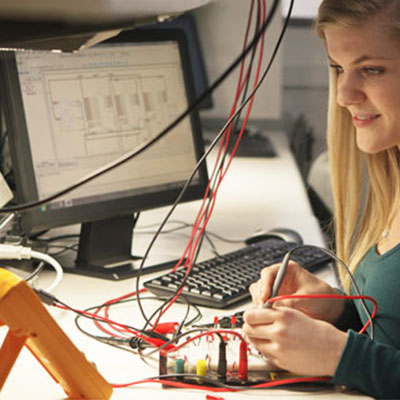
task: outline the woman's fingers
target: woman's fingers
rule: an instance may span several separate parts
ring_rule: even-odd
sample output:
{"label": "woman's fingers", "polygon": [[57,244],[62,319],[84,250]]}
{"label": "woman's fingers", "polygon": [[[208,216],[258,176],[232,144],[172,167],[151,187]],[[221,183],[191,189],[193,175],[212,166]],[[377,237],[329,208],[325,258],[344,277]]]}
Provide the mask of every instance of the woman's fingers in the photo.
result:
{"label": "woman's fingers", "polygon": [[258,309],[254,308],[252,309],[246,310],[243,316],[244,320],[244,322],[251,326],[263,325],[267,325],[270,324],[275,321],[275,316],[276,310],[272,309]]}
{"label": "woman's fingers", "polygon": [[[271,309],[253,309],[245,312],[243,330],[248,340],[264,355],[277,365],[294,373],[310,375],[333,375],[342,353],[347,339],[347,334],[337,329],[329,323],[316,319],[311,318],[302,312],[292,308],[282,307],[275,307]],[[328,351],[331,357],[325,357]]]}
{"label": "woman's fingers", "polygon": [[252,299],[254,305],[259,306],[263,305],[270,296],[272,286],[279,268],[280,264],[275,264],[265,268],[261,271],[260,278],[257,282],[252,284],[249,289]]}

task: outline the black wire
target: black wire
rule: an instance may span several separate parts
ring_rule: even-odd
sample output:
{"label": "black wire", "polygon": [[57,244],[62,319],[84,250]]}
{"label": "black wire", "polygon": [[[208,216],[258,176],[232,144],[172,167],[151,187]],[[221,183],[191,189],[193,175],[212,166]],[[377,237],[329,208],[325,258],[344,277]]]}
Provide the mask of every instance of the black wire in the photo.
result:
{"label": "black wire", "polygon": [[[251,79],[258,42],[257,45],[253,47],[248,68],[248,73],[242,95],[242,103],[245,101]],[[218,251],[207,234],[207,230],[205,228],[201,234],[195,254],[193,258],[193,264],[195,264],[204,239],[208,241],[215,255],[219,255]],[[218,180],[223,170],[228,153],[225,151],[219,162],[219,166],[215,169],[219,172],[215,176],[210,188],[210,194],[213,193],[217,185]],[[238,125],[243,108],[240,108],[231,125],[228,129],[230,129],[229,137],[227,137],[226,149],[228,150],[231,144],[230,141],[232,138],[232,131],[234,137]],[[258,5],[257,10],[255,28],[253,38],[257,37],[259,27],[261,11]],[[251,22],[251,17],[253,13],[254,4],[254,0],[251,1],[249,20],[247,25],[250,26]],[[205,219],[209,215],[209,211],[211,206],[210,196],[205,211]],[[244,73],[246,73],[245,68],[243,68]],[[189,274],[187,278],[191,275]]]}
{"label": "black wire", "polygon": [[[148,250],[143,257],[143,263],[147,258],[150,250],[169,218],[177,204],[180,202],[180,198],[186,190],[194,176],[197,171],[199,164],[197,164],[191,175],[185,185],[180,194],[173,205],[169,213],[162,223],[149,245]],[[139,297],[138,303],[143,315],[146,320],[146,327],[158,312],[160,318],[161,317],[164,307],[175,297],[177,292],[183,287],[190,275],[190,270],[189,273],[182,281],[180,286],[176,289],[175,293],[148,318],[144,315],[144,311],[141,306]],[[200,235],[198,245],[195,252],[192,263],[195,264],[205,235],[205,229]],[[211,190],[209,192],[211,196],[212,189],[215,187],[218,177],[218,173],[214,178],[214,182],[210,186]],[[138,282],[140,278],[142,264],[138,272],[136,288],[138,294]],[[220,163],[218,170],[221,171],[223,166],[226,154],[226,152]],[[210,200],[205,209],[205,217],[206,219],[208,214],[210,205]],[[240,115],[241,107],[237,113],[232,117],[235,118]],[[251,17],[254,2],[252,2],[251,7],[251,11],[249,18]],[[254,54],[256,45],[253,48],[252,54]],[[137,295],[140,297],[140,294]],[[248,26],[250,22],[249,20]]]}
{"label": "black wire", "polygon": [[84,177],[68,187],[55,193],[43,199],[9,207],[4,207],[0,209],[0,213],[6,213],[27,210],[50,202],[66,194],[125,163],[142,153],[158,141],[174,128],[185,118],[200,105],[205,98],[215,91],[240,63],[254,47],[258,40],[269,25],[278,7],[279,0],[274,0],[270,13],[257,35],[246,48],[214,82],[205,92],[201,95],[181,114],[157,135],[145,143],[138,146],[134,149],[123,156],[115,160],[111,163],[103,167]]}
{"label": "black wire", "polygon": [[[158,299],[163,301],[163,303],[155,310],[153,312],[146,322],[145,323],[144,327],[141,329],[145,330],[151,323],[154,317],[158,314],[158,318],[160,318],[162,314],[162,312],[166,304],[167,304],[175,297],[175,293],[170,296],[170,297],[163,299],[159,297],[157,297]],[[187,305],[193,307],[197,311],[197,315],[191,320],[188,322],[184,324],[184,326],[188,326],[195,323],[198,320],[202,318],[202,314],[198,306],[194,304],[190,303],[184,295],[180,295],[180,299],[183,299]],[[134,300],[138,301],[138,296],[136,296]],[[154,329],[155,327],[151,328]]]}
{"label": "black wire", "polygon": [[[84,314],[84,313],[107,305],[109,304],[104,304],[101,306],[94,306],[86,309],[82,311],[74,308],[75,307],[70,306],[66,303],[53,296],[55,300],[56,303],[58,303],[66,308],[71,311],[75,313],[79,316],[84,317],[91,320],[103,323],[108,323],[102,318]],[[148,335],[150,333],[147,331],[143,331],[142,329],[138,328],[125,324],[119,324],[126,328],[134,330],[144,335]]]}
{"label": "black wire", "polygon": [[30,273],[30,274],[23,278],[26,282],[28,282],[34,278],[41,273],[44,267],[45,263],[44,261],[41,261],[35,269],[35,270]]}
{"label": "black wire", "polygon": [[[170,220],[169,223],[172,224],[180,224],[180,226],[161,231],[160,234],[167,234],[172,233],[188,228],[193,228],[194,224],[189,223],[185,221],[174,220]],[[229,243],[243,243],[246,238],[238,239],[232,239],[226,238],[208,229],[206,229],[207,235],[212,236],[221,241]],[[156,223],[138,227],[135,229],[141,234],[154,234],[157,230],[151,230],[146,231],[145,229],[147,229],[159,226],[159,223]]]}
{"label": "black wire", "polygon": [[[169,234],[183,230],[183,229],[192,228],[194,227],[194,224],[191,224],[185,223],[180,226],[166,230],[161,231],[160,234]],[[220,255],[219,254],[215,245],[210,237],[211,236],[206,228],[204,230],[202,234],[203,234],[205,239],[209,244],[213,253],[216,255]],[[152,230],[154,231],[140,231],[141,234],[153,234],[157,231]],[[185,235],[188,236],[190,235]]]}
{"label": "black wire", "polygon": [[[83,329],[79,322],[81,318],[85,318],[90,320],[94,320],[107,324],[107,322],[102,319],[98,319],[94,317],[90,316],[78,311],[79,310],[71,310],[73,311],[77,314],[74,321],[76,326],[80,332],[94,339],[99,340],[108,340],[118,342],[129,343],[130,339],[126,338],[117,338],[110,336],[101,336],[93,334]],[[101,304],[100,306],[96,306],[90,307],[82,311],[85,312],[89,312],[98,308],[102,307]],[[145,297],[144,300],[148,299],[149,298]],[[71,308],[67,306],[69,310]]]}
{"label": "black wire", "polygon": [[66,235],[61,235],[47,238],[43,238],[37,237],[41,235],[36,235],[33,239],[37,242],[43,242],[47,243],[50,242],[59,241],[67,239],[75,239],[79,238],[79,234],[64,234]]}
{"label": "black wire", "polygon": [[[150,324],[152,319],[159,313],[158,318],[160,318],[165,305],[169,303],[173,298],[175,296],[173,293],[173,295],[163,301],[163,302],[153,313],[142,329],[146,329],[149,324]],[[191,304],[184,295],[183,295],[179,298],[184,300],[188,307],[187,306],[187,311],[183,320],[182,321],[182,326],[187,318],[190,308]],[[157,327],[155,326],[150,330],[153,330]],[[137,297],[136,295],[136,299],[137,301]],[[181,327],[180,330],[182,329]]]}
{"label": "black wire", "polygon": [[205,239],[209,244],[211,248],[211,250],[215,256],[220,256],[220,254],[217,249],[214,243],[210,237],[207,230],[205,229],[204,228],[203,234]]}
{"label": "black wire", "polygon": [[229,243],[242,243],[246,240],[244,238],[242,239],[229,239],[215,233],[209,230],[207,230],[207,234],[210,236],[212,236],[221,241],[223,241]]}
{"label": "black wire", "polygon": [[[193,259],[192,264],[195,264],[201,249],[203,241],[206,240],[208,241],[215,255],[218,255],[218,252],[213,243],[208,236],[205,228],[200,234],[198,243]],[[254,61],[256,53],[256,46],[254,46],[251,53],[250,63],[248,69],[249,73],[245,82],[245,86],[242,95],[242,102],[245,101],[253,69]],[[217,169],[218,173],[216,174],[212,183],[210,186],[210,196],[212,192],[213,193],[217,185],[218,180],[223,170],[227,156],[227,152],[224,152]],[[239,109],[239,111],[236,115],[229,129],[235,134],[236,128],[238,124],[240,119],[241,113],[243,109]],[[255,28],[254,37],[256,37],[258,32],[260,15],[260,7],[257,7],[257,12]],[[211,205],[211,197],[209,197],[208,202],[205,208],[204,220],[208,217]],[[254,4],[254,0],[253,0],[251,4],[251,11],[249,17],[248,26],[250,25]],[[227,138],[226,148],[229,148],[231,136]],[[191,274],[190,271],[187,277],[186,276],[185,283]]]}
{"label": "black wire", "polygon": [[[294,0],[291,0],[288,12],[282,29],[276,44],[274,48],[269,62],[256,86],[252,90],[246,100],[240,104],[235,114],[230,117],[203,155],[199,160],[177,198],[162,222],[158,230],[150,242],[139,266],[136,281],[136,289],[138,300],[138,305],[143,317],[147,321],[149,321],[140,302],[139,285],[141,274],[146,260],[159,234],[177,206],[190,183],[194,177],[201,164],[206,158],[222,136],[227,128],[238,114],[248,103],[258,90],[268,74],[276,56],[286,31],[292,12]],[[278,1],[275,1],[267,18],[261,29],[262,34],[267,27],[275,14]],[[181,287],[186,283],[183,280]],[[256,36],[259,38],[261,34]],[[254,38],[252,42],[254,44]],[[178,288],[176,292],[180,289]]]}
{"label": "black wire", "polygon": [[185,326],[185,322],[187,319],[189,314],[190,308],[190,303],[185,297],[185,301],[186,300],[188,305],[185,316],[184,317],[175,332],[174,336],[178,336],[182,331],[183,327]]}
{"label": "black wire", "polygon": [[[94,335],[84,330],[79,323],[79,319],[83,317],[91,320],[95,320],[99,322],[108,323],[102,319],[94,317],[93,316],[85,315],[84,313],[104,307],[111,307],[113,306],[136,301],[136,297],[133,297],[129,299],[123,299],[116,301],[112,303],[104,303],[100,305],[90,307],[86,309],[81,312],[62,302],[57,299],[57,303],[58,302],[69,309],[78,314],[75,318],[75,324],[80,331],[85,334],[96,339],[106,340],[119,341],[119,339],[107,336],[102,336]],[[187,326],[202,318],[202,314],[199,308],[192,304],[188,303],[188,309],[185,316],[183,320],[183,326]],[[186,322],[189,312],[191,306],[196,310],[196,314],[190,321]],[[147,296],[141,298],[147,300],[163,300],[158,297],[154,296]],[[145,334],[149,331],[141,330],[124,324],[125,327],[133,329]],[[125,339],[121,340],[125,342]],[[130,341],[127,338],[126,341]]]}
{"label": "black wire", "polygon": [[[253,68],[256,52],[256,47],[255,45],[252,52],[248,69],[249,69],[249,75],[247,79],[246,78],[245,86],[243,90],[242,98],[242,102],[245,101],[248,92],[249,84]],[[233,123],[232,130],[233,133],[235,133],[241,116],[241,110],[240,112]],[[260,16],[260,11],[258,6],[257,9],[257,14],[254,35],[255,38],[257,34],[258,24],[258,23]],[[251,8],[254,4],[254,0],[252,0]],[[224,160],[226,157],[226,152],[224,155]]]}
{"label": "black wire", "polygon": [[[73,309],[64,303],[63,305],[77,313],[74,321],[77,328],[80,332],[104,344],[110,345],[122,350],[128,350],[117,343],[128,345],[134,349],[132,339],[136,339],[135,343],[137,350],[137,354],[146,362],[147,356],[143,354],[142,349],[143,342],[144,344],[151,345],[135,336],[128,339],[117,338],[110,336],[103,336],[95,335],[83,329],[78,320],[83,317],[93,320],[97,320],[103,323],[107,323],[107,321],[101,320],[85,314]],[[202,314],[200,310],[197,306],[193,305],[188,302],[188,306],[186,314],[180,325],[176,331],[175,335],[178,335],[183,327],[191,324],[202,318]],[[93,306],[83,311],[86,312],[106,306],[110,307],[114,305],[135,301],[137,299],[133,297],[130,299],[124,299],[108,304],[108,303],[97,306]],[[197,315],[189,321],[185,323],[189,313],[190,307],[192,307],[197,311]],[[151,296],[143,297],[144,300],[160,300],[160,297]],[[143,334],[149,334],[149,331],[144,330],[139,331]]]}
{"label": "black wire", "polygon": [[[50,256],[55,257],[59,256],[69,251],[72,251],[76,253],[78,250],[78,243],[76,243],[68,246],[66,245],[51,245],[48,247],[47,252]],[[51,249],[57,249],[57,248],[61,250],[57,251],[52,252]]]}
{"label": "black wire", "polygon": [[146,355],[148,356],[161,351],[165,348],[172,344],[177,343],[182,338],[186,336],[190,335],[194,333],[208,332],[211,331],[207,328],[202,327],[196,328],[195,328],[182,333],[178,335],[177,335],[162,345],[154,349]]}
{"label": "black wire", "polygon": [[[200,234],[200,235],[195,253],[192,260],[192,265],[196,263],[204,238],[209,242],[214,253],[218,255],[218,253],[214,245],[207,235],[205,228]],[[188,275],[183,279],[180,285],[176,290],[174,295],[171,296],[169,300],[166,300],[164,304],[159,307],[156,311],[161,316],[164,308],[175,296],[177,293],[184,285],[191,274],[191,271],[189,271]],[[253,62],[255,56],[256,50],[256,46],[254,46],[252,50],[251,61],[249,68],[249,73],[246,80],[245,91],[243,96],[243,100],[245,99],[251,74]],[[227,153],[225,152],[221,160],[217,169],[220,173],[221,172],[227,156]],[[213,182],[210,186],[210,190],[209,192],[211,196],[211,194],[216,186],[219,176],[220,175],[216,174]],[[208,202],[205,208],[204,215],[205,220],[208,216],[211,205],[210,197],[208,197]],[[234,130],[239,120],[242,107],[237,114],[235,112],[235,118],[233,121]],[[250,18],[251,16],[254,4],[254,0],[253,0],[251,5],[251,9]],[[255,32],[254,37],[256,37],[258,25],[257,23]],[[155,313],[153,313],[149,320],[151,321],[155,315]],[[260,13],[258,9],[257,17],[257,21],[258,21]],[[249,20],[248,25],[251,24]],[[184,295],[181,294],[180,297]]]}

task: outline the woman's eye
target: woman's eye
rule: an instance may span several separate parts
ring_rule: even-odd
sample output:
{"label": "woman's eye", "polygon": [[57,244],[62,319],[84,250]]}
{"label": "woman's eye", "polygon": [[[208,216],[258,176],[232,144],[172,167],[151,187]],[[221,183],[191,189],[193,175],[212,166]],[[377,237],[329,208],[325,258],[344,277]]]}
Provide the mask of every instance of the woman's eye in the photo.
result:
{"label": "woman's eye", "polygon": [[382,75],[380,74],[384,73],[384,68],[380,67],[366,67],[362,68],[362,73],[366,75],[373,76]]}
{"label": "woman's eye", "polygon": [[343,68],[339,65],[334,64],[330,64],[330,68],[331,68],[335,71],[337,75],[339,75],[343,72]]}

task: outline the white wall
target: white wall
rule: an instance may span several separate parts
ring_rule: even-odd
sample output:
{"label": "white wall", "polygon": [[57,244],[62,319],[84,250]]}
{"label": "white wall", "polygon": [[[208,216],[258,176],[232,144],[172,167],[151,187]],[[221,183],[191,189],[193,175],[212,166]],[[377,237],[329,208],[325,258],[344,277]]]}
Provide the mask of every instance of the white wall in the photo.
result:
{"label": "white wall", "polygon": [[[195,10],[194,14],[197,20],[200,38],[210,82],[214,81],[241,52],[246,23],[251,1],[247,0],[220,0]],[[281,68],[280,55],[279,53],[269,74],[257,95],[251,116],[258,119],[281,119]],[[228,115],[234,98],[238,73],[235,73],[217,90],[213,96],[215,106],[212,110],[202,111],[202,116],[212,118],[223,118]],[[266,34],[266,50],[264,54],[264,67],[279,35],[282,24],[280,11],[277,15]]]}
{"label": "white wall", "polygon": [[[293,10],[292,15],[295,18],[303,18],[310,19],[314,18],[317,14],[318,8],[322,0],[294,0]],[[291,1],[289,0],[282,0],[282,11],[284,16],[286,15]]]}
{"label": "white wall", "polygon": [[283,92],[282,108],[286,121],[288,116],[295,120],[299,115],[304,115],[314,131],[315,136],[314,151],[314,157],[322,151],[326,149],[326,123],[328,92],[328,64],[325,50],[322,42],[317,36],[310,25],[305,24],[302,26],[290,26],[287,32],[282,54]]}

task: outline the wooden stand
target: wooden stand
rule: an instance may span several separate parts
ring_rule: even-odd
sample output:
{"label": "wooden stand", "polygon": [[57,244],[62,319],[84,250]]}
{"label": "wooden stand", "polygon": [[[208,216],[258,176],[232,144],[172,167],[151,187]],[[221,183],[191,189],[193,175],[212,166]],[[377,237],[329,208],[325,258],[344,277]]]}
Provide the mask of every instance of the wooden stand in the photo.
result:
{"label": "wooden stand", "polygon": [[112,393],[112,386],[99,374],[96,369],[74,345],[53,319],[34,292],[24,281],[8,271],[0,268],[0,324],[8,326],[9,330],[0,350],[0,392],[23,346],[27,346],[36,358],[49,373],[63,388],[70,399],[94,399],[98,400],[109,399]]}

